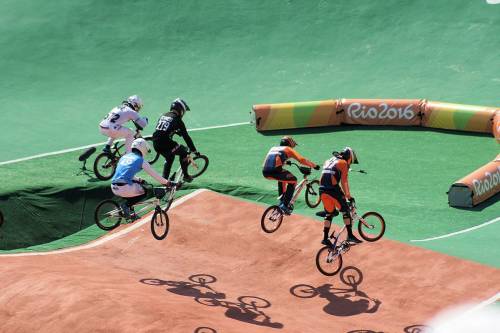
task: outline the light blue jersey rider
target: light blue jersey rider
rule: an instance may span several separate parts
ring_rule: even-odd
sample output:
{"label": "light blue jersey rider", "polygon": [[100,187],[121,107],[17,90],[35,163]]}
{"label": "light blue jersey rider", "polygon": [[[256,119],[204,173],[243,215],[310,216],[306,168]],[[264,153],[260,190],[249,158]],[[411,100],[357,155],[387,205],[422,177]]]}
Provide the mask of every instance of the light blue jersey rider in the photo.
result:
{"label": "light blue jersey rider", "polygon": [[127,199],[125,210],[130,209],[133,205],[142,200],[146,197],[146,189],[141,185],[142,181],[143,180],[135,175],[142,170],[143,170],[160,183],[164,185],[170,185],[170,181],[164,178],[154,170],[148,162],[144,158],[150,150],[148,143],[143,138],[135,139],[131,146],[132,152],[121,157],[119,161],[114,175],[112,179],[111,186],[112,192],[116,195]]}

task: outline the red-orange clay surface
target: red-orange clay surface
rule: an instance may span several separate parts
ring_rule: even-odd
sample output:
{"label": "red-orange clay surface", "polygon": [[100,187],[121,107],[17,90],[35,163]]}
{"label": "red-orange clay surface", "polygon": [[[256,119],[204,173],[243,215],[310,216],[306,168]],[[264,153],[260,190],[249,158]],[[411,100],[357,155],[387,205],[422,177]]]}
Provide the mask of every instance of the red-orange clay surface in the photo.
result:
{"label": "red-orange clay surface", "polygon": [[[338,275],[329,278],[320,274],[315,267],[315,258],[322,232],[322,223],[300,216],[286,217],[280,229],[273,234],[265,234],[260,228],[260,217],[265,207],[206,191],[170,210],[170,233],[164,241],[155,241],[150,232],[149,223],[125,235],[93,248],[58,254],[18,257],[0,257],[2,290],[0,296],[0,332],[199,332],[417,332],[428,319],[444,308],[465,302],[479,302],[492,296],[500,289],[500,270],[396,242],[387,240],[357,245],[344,255],[344,268]],[[389,227],[395,221],[386,221]]]}

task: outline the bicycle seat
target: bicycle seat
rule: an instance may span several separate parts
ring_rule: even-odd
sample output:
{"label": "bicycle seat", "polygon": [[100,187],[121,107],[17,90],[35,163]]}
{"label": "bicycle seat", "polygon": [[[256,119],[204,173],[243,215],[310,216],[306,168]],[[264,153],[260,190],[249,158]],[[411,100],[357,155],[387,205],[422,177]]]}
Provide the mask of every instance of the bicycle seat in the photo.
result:
{"label": "bicycle seat", "polygon": [[153,191],[156,198],[159,199],[163,198],[166,194],[166,192],[165,188],[164,188],[158,187],[160,188],[154,188]]}
{"label": "bicycle seat", "polygon": [[311,168],[307,167],[299,167],[300,172],[304,175],[310,175],[311,173]]}
{"label": "bicycle seat", "polygon": [[331,213],[330,214],[325,211],[326,210],[320,211],[315,213],[316,216],[323,217],[327,217],[325,216],[330,215],[334,217],[339,215],[338,209],[337,211],[336,209]]}

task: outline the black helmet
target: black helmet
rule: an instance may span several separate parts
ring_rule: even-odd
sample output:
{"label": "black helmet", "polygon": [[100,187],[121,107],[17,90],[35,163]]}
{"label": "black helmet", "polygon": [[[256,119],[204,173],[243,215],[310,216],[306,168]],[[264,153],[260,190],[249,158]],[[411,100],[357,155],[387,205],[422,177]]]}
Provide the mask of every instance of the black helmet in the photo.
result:
{"label": "black helmet", "polygon": [[186,102],[182,99],[181,98],[177,98],[171,103],[170,110],[172,111],[174,110],[179,112],[181,115],[182,117],[186,111],[190,111],[190,109]]}
{"label": "black helmet", "polygon": [[358,164],[359,162],[356,154],[354,150],[350,147],[346,147],[340,152],[340,156],[350,164]]}
{"label": "black helmet", "polygon": [[280,146],[288,146],[292,148],[296,146],[297,146],[297,144],[294,139],[290,136],[284,136],[280,141]]}

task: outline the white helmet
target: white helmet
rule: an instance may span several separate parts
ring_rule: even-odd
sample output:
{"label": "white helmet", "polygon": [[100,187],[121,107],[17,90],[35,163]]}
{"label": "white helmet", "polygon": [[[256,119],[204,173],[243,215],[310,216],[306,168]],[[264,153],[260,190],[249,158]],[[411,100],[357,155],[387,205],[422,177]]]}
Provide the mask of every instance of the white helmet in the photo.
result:
{"label": "white helmet", "polygon": [[133,109],[137,112],[143,107],[143,103],[141,98],[137,95],[133,95],[129,97],[128,97],[125,102],[131,105]]}
{"label": "white helmet", "polygon": [[142,154],[143,158],[144,157],[150,152],[150,148],[149,145],[146,140],[142,138],[138,138],[133,141],[131,148],[134,149],[134,148],[139,150]]}

